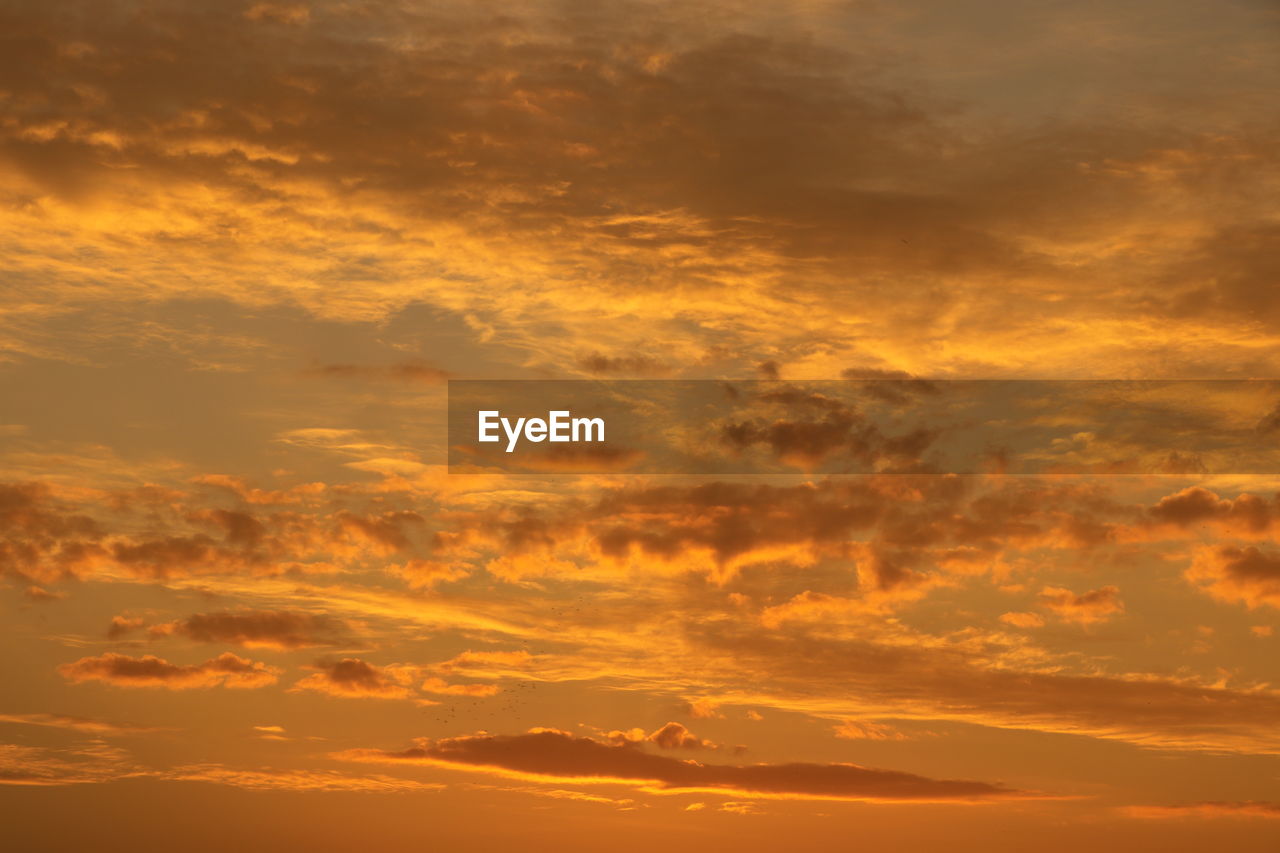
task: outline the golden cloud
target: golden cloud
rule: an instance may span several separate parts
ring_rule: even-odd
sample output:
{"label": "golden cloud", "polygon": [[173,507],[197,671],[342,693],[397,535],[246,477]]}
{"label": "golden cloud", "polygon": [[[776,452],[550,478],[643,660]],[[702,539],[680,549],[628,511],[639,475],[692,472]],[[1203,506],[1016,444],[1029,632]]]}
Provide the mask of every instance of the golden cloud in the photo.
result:
{"label": "golden cloud", "polygon": [[151,654],[136,658],[110,652],[96,657],[85,657],[58,667],[58,673],[73,683],[99,681],[116,686],[158,688],[181,690],[219,686],[240,689],[254,689],[275,683],[280,673],[278,668],[243,658],[229,652],[199,664],[177,665]]}

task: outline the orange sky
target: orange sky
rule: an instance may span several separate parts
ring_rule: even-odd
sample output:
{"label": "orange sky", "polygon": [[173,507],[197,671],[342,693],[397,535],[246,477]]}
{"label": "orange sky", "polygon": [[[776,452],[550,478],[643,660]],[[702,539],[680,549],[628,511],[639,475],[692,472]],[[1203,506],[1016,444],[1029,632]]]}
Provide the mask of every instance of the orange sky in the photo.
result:
{"label": "orange sky", "polygon": [[[770,379],[786,390],[769,417],[813,418],[816,379],[1273,379],[1280,375],[1279,152],[1280,12],[1263,0],[1083,3],[829,2],[143,2],[0,3],[0,673],[0,832],[13,850],[551,850],[1027,850],[1276,851],[1280,833],[1280,475],[1212,473],[1179,443],[1211,412],[1235,434],[1269,442],[1280,430],[1278,398],[1207,383],[1179,396],[1137,385],[1130,400],[1172,443],[1166,474],[810,476],[774,441],[779,469],[753,476],[448,473],[446,379]],[[1036,426],[1065,430],[1072,460],[1101,463],[1114,448],[1050,394]],[[854,415],[823,400],[823,429],[848,429]]]}

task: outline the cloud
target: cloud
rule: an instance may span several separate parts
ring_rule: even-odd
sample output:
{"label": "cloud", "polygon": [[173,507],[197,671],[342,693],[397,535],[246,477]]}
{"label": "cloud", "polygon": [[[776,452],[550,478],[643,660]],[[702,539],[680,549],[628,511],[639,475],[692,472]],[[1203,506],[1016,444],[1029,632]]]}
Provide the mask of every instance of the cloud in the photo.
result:
{"label": "cloud", "polygon": [[643,451],[616,446],[558,446],[520,460],[518,464],[520,469],[543,472],[583,472],[596,473],[625,471],[641,462],[646,457]]}
{"label": "cloud", "polygon": [[975,801],[1029,796],[1025,793],[980,781],[936,780],[908,773],[868,768],[850,764],[813,764],[809,763],[730,765],[706,764],[648,753],[629,745],[613,745],[555,730],[537,729],[522,735],[481,734],[432,741],[424,739],[405,751],[350,750],[334,756],[346,760],[394,764],[421,764],[490,773],[540,781],[571,780],[578,784],[599,783],[625,784],[656,792],[709,791],[760,797],[886,801]]}
{"label": "cloud", "polygon": [[527,676],[530,670],[537,668],[538,660],[536,656],[525,650],[503,651],[479,651],[467,650],[452,658],[434,665],[432,669],[445,674],[457,673],[473,677],[494,678]]}
{"label": "cloud", "polygon": [[1187,580],[1217,600],[1233,603],[1242,603],[1251,609],[1266,605],[1280,609],[1280,554],[1264,552],[1255,547],[1224,546],[1199,549],[1191,566],[1185,574]]}
{"label": "cloud", "polygon": [[134,735],[164,731],[160,728],[111,722],[74,716],[48,713],[30,713],[26,714],[0,714],[0,723],[20,724],[67,729],[85,733],[108,736],[113,735]]}
{"label": "cloud", "polygon": [[400,699],[410,697],[413,692],[407,685],[413,675],[399,667],[380,667],[355,658],[344,658],[339,660],[318,661],[311,667],[315,672],[296,683],[291,691],[312,691],[345,698],[373,698]]}
{"label": "cloud", "polygon": [[1280,819],[1280,802],[1254,801],[1207,801],[1203,802],[1170,805],[1129,806],[1120,810],[1131,817],[1150,819],[1208,818],[1241,818]]}
{"label": "cloud", "polygon": [[117,686],[130,687],[155,687],[178,690],[224,686],[229,688],[250,689],[262,687],[277,682],[280,669],[242,658],[228,652],[200,664],[190,665],[177,665],[150,654],[136,658],[110,652],[96,657],[85,657],[58,667],[59,674],[73,683],[100,681]]}
{"label": "cloud", "polygon": [[1027,612],[1005,612],[999,617],[1001,621],[1016,627],[1025,628],[1032,628],[1044,626],[1044,619],[1040,615]]}
{"label": "cloud", "polygon": [[[1063,668],[1037,668],[1022,646],[1015,647],[1003,666],[982,637],[973,648],[961,648],[963,632],[942,638],[908,634],[897,638],[847,638],[827,632],[768,633],[755,626],[719,624],[688,628],[704,680],[719,684],[733,701],[803,712],[834,719],[891,717],[920,720],[951,720],[1008,729],[1069,733],[1122,741],[1153,748],[1268,754],[1280,752],[1280,738],[1269,721],[1280,711],[1280,698],[1247,684],[1237,689],[1205,684],[1193,679],[1152,677],[1149,673],[1082,674]],[[733,665],[708,672],[707,661],[731,660]],[[841,684],[838,694],[813,686]]]}
{"label": "cloud", "polygon": [[692,698],[682,703],[683,710],[691,717],[695,719],[714,719],[723,718],[723,714],[719,709],[719,703],[714,699],[707,697]]}
{"label": "cloud", "polygon": [[1246,492],[1231,500],[1222,499],[1215,493],[1200,486],[1193,486],[1162,498],[1148,509],[1149,517],[1155,521],[1184,529],[1196,526],[1213,525],[1216,529],[1229,534],[1258,534],[1268,530],[1280,514],[1280,507],[1275,500],[1268,501]]}
{"label": "cloud", "polygon": [[616,798],[574,790],[531,786],[487,785],[476,783],[471,783],[466,787],[477,790],[487,790],[522,793],[537,797],[552,799],[614,806],[620,810],[629,811],[644,807],[631,798]]}
{"label": "cloud", "polygon": [[270,21],[283,24],[304,24],[310,19],[309,10],[305,5],[281,3],[259,2],[249,7],[243,14],[244,19],[251,21]]}
{"label": "cloud", "polygon": [[[762,9],[736,10],[733,31],[682,4],[643,4],[568,18],[538,3],[498,16],[453,2],[431,9],[266,3],[199,11],[162,3],[143,21],[114,8],[78,23],[70,46],[65,20],[38,6],[11,13],[12,114],[0,142],[13,240],[5,278],[23,283],[11,299],[53,314],[92,302],[151,302],[201,293],[246,306],[294,304],[327,319],[382,321],[419,299],[452,308],[503,341],[545,341],[542,362],[571,367],[595,347],[602,315],[616,341],[602,357],[629,359],[660,346],[674,364],[774,361],[832,375],[847,363],[1054,372],[1127,369],[1172,355],[1194,364],[1178,342],[1219,333],[1218,365],[1260,347],[1262,331],[1238,319],[1274,307],[1265,297],[1273,230],[1264,189],[1275,170],[1274,128],[1238,107],[1264,85],[1265,65],[1244,60],[1268,31],[1260,9],[1233,7],[1223,49],[1194,50],[1179,109],[1107,61],[1165,68],[1186,43],[1161,39],[1159,48],[1128,43],[1065,77],[1064,46],[1081,56],[1093,30],[1129,31],[1123,9],[1100,18],[1054,16],[1060,33],[1037,33],[1035,67],[1074,108],[1046,122],[1018,99],[1009,66],[956,75],[954,43],[968,42],[962,56],[990,55],[993,44],[939,16],[932,26],[868,6],[843,16],[813,8],[784,21]],[[5,332],[21,350],[59,351],[58,342],[24,322]],[[1088,97],[1096,79],[1127,80],[1103,98]],[[87,248],[104,258],[91,272],[73,262]],[[1125,111],[1125,133],[1114,133],[1118,103],[1142,105]],[[199,51],[164,50],[199,36]],[[1143,348],[1122,329],[1142,324]],[[1055,335],[1036,335],[1052,316]],[[107,209],[113,223],[83,212]]]}
{"label": "cloud", "polygon": [[796,386],[783,385],[754,395],[754,404],[765,411],[759,416],[722,424],[719,439],[728,448],[740,452],[759,446],[767,447],[773,457],[787,464],[806,469],[820,465],[829,460],[846,460],[854,469],[868,472],[884,470],[909,471],[922,467],[921,458],[938,436],[935,430],[915,429],[891,436],[857,408],[840,400]]}
{"label": "cloud", "polygon": [[388,568],[390,572],[404,579],[413,589],[432,589],[438,585],[462,579],[471,574],[471,568],[446,561],[423,559],[414,559],[402,564]]}
{"label": "cloud", "polygon": [[116,614],[112,619],[106,633],[107,638],[111,640],[118,640],[143,628],[146,624],[145,620],[139,617],[130,617]]}
{"label": "cloud", "polygon": [[[327,502],[325,490],[306,487],[290,492],[267,493],[219,481],[215,487],[226,488],[250,506],[236,509],[205,505],[202,495],[167,489],[161,496],[143,494],[143,490],[119,489],[93,493],[64,488],[76,501],[41,484],[0,484],[0,573],[30,584],[91,577],[98,573],[160,580],[195,576],[242,575],[262,576],[342,571],[364,561],[400,554],[410,557],[424,549],[422,538],[427,521],[411,509],[361,511]],[[105,503],[114,511],[111,530],[93,517]],[[305,511],[264,509],[276,501],[308,504]]]}
{"label": "cloud", "polygon": [[368,793],[424,792],[442,790],[445,785],[383,775],[355,776],[334,771],[303,769],[247,769],[233,768],[218,764],[195,764],[178,766],[163,772],[161,778],[173,781],[210,783],[252,790],[278,790],[300,792],[321,792],[334,791]]}
{"label": "cloud", "polygon": [[350,639],[352,626],[347,621],[326,615],[292,611],[245,611],[196,614],[173,622],[151,626],[150,632],[153,636],[175,634],[197,642],[239,645],[248,648],[294,649],[343,643]]}
{"label": "cloud", "polygon": [[266,725],[264,726],[252,726],[253,730],[258,733],[257,737],[264,740],[281,741],[287,741],[291,739],[285,735],[285,727],[274,725]]}
{"label": "cloud", "polygon": [[711,750],[720,749],[719,744],[696,736],[683,725],[677,722],[669,722],[648,734],[638,728],[627,731],[610,731],[607,736],[608,741],[614,744],[634,744],[651,743],[662,749],[674,750],[678,749],[691,750]]}
{"label": "cloud", "polygon": [[1061,620],[1086,625],[1106,620],[1124,612],[1124,605],[1119,596],[1119,589],[1114,586],[1106,586],[1079,594],[1064,588],[1046,586],[1042,590],[1039,597],[1040,604],[1057,614]]}
{"label": "cloud", "polygon": [[[644,482],[604,489],[593,499],[573,497],[546,500],[537,506],[493,507],[452,514],[447,529],[434,535],[434,559],[448,564],[483,565],[490,573],[518,583],[526,577],[579,575],[587,568],[601,578],[638,570],[703,573],[724,585],[754,566],[810,568],[829,560],[856,560],[859,597],[878,594],[878,606],[892,605],[895,596],[914,601],[930,586],[955,573],[982,573],[1005,553],[1039,547],[1062,549],[1103,545],[1113,538],[1115,524],[1106,517],[1112,510],[1123,517],[1126,507],[1109,505],[1096,483],[994,480],[989,485],[964,478],[890,476],[828,480],[792,485],[726,482],[667,485]],[[797,600],[793,609],[820,609],[819,602],[850,598],[847,584],[840,595],[810,586],[813,601]]]}
{"label": "cloud", "polygon": [[890,725],[869,721],[847,720],[837,725],[834,730],[836,738],[859,740],[886,741],[893,741],[908,740],[907,735]]}
{"label": "cloud", "polygon": [[38,603],[50,603],[54,601],[62,600],[66,597],[65,593],[52,592],[37,585],[28,585],[23,592],[24,596],[29,600]]}
{"label": "cloud", "polygon": [[100,525],[87,515],[75,512],[56,499],[48,487],[39,483],[0,484],[0,576],[9,576],[33,586],[49,583],[75,576],[93,561],[99,552],[96,541],[102,534]]}
{"label": "cloud", "polygon": [[404,362],[396,364],[381,366],[346,364],[326,364],[308,369],[305,375],[326,378],[364,380],[369,381],[390,381],[425,384],[440,384],[451,378],[452,374],[442,369],[418,362]]}
{"label": "cloud", "polygon": [[438,677],[432,677],[426,679],[420,686],[421,691],[441,695],[462,696],[476,698],[483,698],[493,696],[500,692],[501,688],[496,685],[473,683],[466,684],[454,683],[449,683]]}
{"label": "cloud", "polygon": [[662,376],[672,372],[672,367],[647,355],[632,355],[610,356],[595,352],[579,358],[578,364],[583,370],[594,375],[613,376]]}
{"label": "cloud", "polygon": [[52,787],[79,784],[100,784],[135,778],[146,778],[174,782],[203,782],[260,791],[271,790],[302,792],[336,791],[370,793],[420,792],[442,790],[446,785],[380,775],[352,775],[330,770],[262,768],[236,768],[214,763],[181,765],[161,770],[145,768],[135,763],[125,752],[96,741],[64,749],[50,749],[4,744],[0,744],[0,785]]}
{"label": "cloud", "polygon": [[[1275,318],[1280,310],[1280,302],[1267,284],[1275,281],[1280,272],[1275,250],[1280,241],[1280,228],[1273,222],[1238,222],[1224,225],[1205,235],[1191,245],[1178,267],[1175,279],[1182,287],[1170,302],[1170,313],[1177,315],[1192,313],[1258,318]],[[1265,419],[1259,425],[1260,430],[1274,429],[1274,422]]]}
{"label": "cloud", "polygon": [[43,748],[11,744],[0,744],[0,785],[47,787],[107,782],[149,775],[149,772],[135,764],[124,751],[100,741],[90,741],[85,743],[62,749]]}

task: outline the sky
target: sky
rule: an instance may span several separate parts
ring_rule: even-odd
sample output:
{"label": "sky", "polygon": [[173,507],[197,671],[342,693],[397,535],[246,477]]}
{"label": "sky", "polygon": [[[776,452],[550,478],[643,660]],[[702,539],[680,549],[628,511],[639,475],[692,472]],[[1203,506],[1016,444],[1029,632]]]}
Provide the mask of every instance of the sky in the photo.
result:
{"label": "sky", "polygon": [[[1279,376],[1280,8],[1255,0],[547,2],[0,1],[0,835],[16,850],[422,850],[697,851],[807,849],[1276,851],[1280,834],[1280,472],[1267,453],[1280,428],[1280,391],[1264,380]],[[749,418],[715,432],[735,470],[549,466],[519,474],[492,462],[450,467],[450,380],[695,380],[752,394]],[[961,474],[927,463],[953,420],[894,436],[867,425],[872,408],[899,426],[945,399],[953,380],[1040,380],[1027,421],[1067,466],[1021,471],[995,446]],[[1026,435],[1023,421],[961,411],[969,436]],[[1081,403],[1080,379],[1123,381],[1123,401]],[[1203,440],[1209,429],[1262,455],[1224,458]]]}

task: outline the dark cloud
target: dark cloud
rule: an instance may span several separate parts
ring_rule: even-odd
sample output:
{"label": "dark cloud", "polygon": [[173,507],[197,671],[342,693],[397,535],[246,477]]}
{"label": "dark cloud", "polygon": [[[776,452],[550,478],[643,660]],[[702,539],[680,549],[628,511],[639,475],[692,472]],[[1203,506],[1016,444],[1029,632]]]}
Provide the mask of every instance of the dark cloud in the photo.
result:
{"label": "dark cloud", "polygon": [[920,396],[928,396],[940,394],[938,383],[915,377],[904,371],[885,370],[870,368],[848,368],[841,372],[842,379],[859,382],[859,391],[869,397],[898,405],[906,405]]}
{"label": "dark cloud", "polygon": [[452,376],[450,372],[419,362],[405,362],[397,364],[381,366],[346,364],[328,364],[317,366],[306,371],[306,375],[327,378],[367,380],[376,381],[380,380],[427,384],[441,384]]}
{"label": "dark cloud", "polygon": [[1220,546],[1201,549],[1185,577],[1213,597],[1224,601],[1242,603],[1251,608],[1266,605],[1280,609],[1280,553],[1262,551],[1255,547]]}
{"label": "dark cloud", "polygon": [[1280,402],[1273,409],[1260,419],[1255,426],[1255,430],[1262,435],[1269,435],[1280,430]]}
{"label": "dark cloud", "polygon": [[1202,526],[1211,522],[1228,531],[1259,533],[1268,529],[1280,511],[1280,504],[1274,499],[1269,501],[1246,492],[1231,500],[1220,498],[1216,493],[1195,485],[1161,499],[1148,509],[1151,519],[1184,528]]}
{"label": "dark cloud", "polygon": [[1170,274],[1168,283],[1180,290],[1171,303],[1174,313],[1186,315],[1224,314],[1269,325],[1280,319],[1280,298],[1277,287],[1280,282],[1280,227],[1273,223],[1239,223],[1224,227],[1195,244]]}
{"label": "dark cloud", "polygon": [[201,664],[179,665],[149,654],[136,658],[114,653],[108,653],[95,657],[85,657],[58,667],[59,673],[71,682],[101,681],[113,685],[127,687],[155,687],[178,690],[219,686],[250,689],[276,683],[280,670],[265,664],[245,659],[228,652]]}
{"label": "dark cloud", "polygon": [[[388,509],[377,501],[366,511],[326,499],[326,491],[306,486],[295,493],[267,493],[235,483],[233,493],[249,507],[234,509],[204,505],[204,496],[169,490],[161,498],[140,496],[135,490],[106,491],[102,502],[56,498],[50,488],[37,484],[0,484],[0,574],[15,577],[47,594],[31,592],[32,600],[47,600],[58,594],[41,586],[61,580],[90,577],[98,570],[115,570],[134,577],[161,579],[213,575],[261,576],[341,571],[374,558],[400,554],[411,558],[425,550],[427,519],[410,509]],[[304,501],[308,506],[267,511],[266,504]],[[94,517],[104,513],[103,503],[112,512],[110,529]]]}
{"label": "dark cloud", "polygon": [[592,374],[604,376],[662,376],[672,372],[671,366],[657,359],[644,355],[609,356],[596,352],[582,357],[579,361],[579,367]]}
{"label": "dark cloud", "polygon": [[[47,486],[34,483],[0,484],[0,575],[11,576],[25,582],[37,581],[45,583],[73,577],[91,563],[101,550],[97,543],[103,533],[100,525],[87,515],[79,513],[55,498]],[[35,593],[32,598],[41,599],[40,593]]]}
{"label": "dark cloud", "polygon": [[857,583],[867,589],[886,589],[913,583],[963,559],[976,572],[1005,552],[1044,546],[1098,547],[1112,540],[1116,519],[1135,512],[1107,499],[1096,484],[1024,480],[977,481],[963,478],[888,476],[879,478],[829,479],[796,485],[720,482],[680,485],[647,484],[604,489],[594,501],[572,500],[548,501],[540,506],[455,513],[432,542],[437,560],[474,562],[477,552],[514,557],[554,554],[561,562],[571,553],[585,560],[607,563],[639,558],[710,573],[723,582],[745,566],[758,563],[812,565],[814,560],[843,561],[848,580],[856,567]]}
{"label": "dark cloud", "polygon": [[610,744],[556,730],[536,729],[524,735],[478,735],[420,742],[418,746],[399,752],[352,750],[337,756],[351,760],[392,763],[425,763],[467,769],[590,782],[622,782],[665,790],[711,790],[767,797],[863,800],[966,801],[1028,796],[1024,793],[980,781],[938,780],[907,773],[869,768],[851,764],[816,764],[808,763],[736,765],[707,764],[648,753],[633,746]]}
{"label": "dark cloud", "polygon": [[274,611],[249,611],[196,614],[180,620],[151,627],[151,634],[175,634],[198,642],[231,644],[251,648],[295,649],[313,646],[334,645],[351,640],[351,625],[344,620],[321,614],[278,610]]}
{"label": "dark cloud", "polygon": [[938,430],[919,428],[894,435],[888,434],[853,405],[817,392],[797,387],[785,386],[757,393],[756,403],[780,412],[727,423],[721,427],[720,438],[724,445],[738,452],[758,446],[766,447],[775,459],[809,469],[825,462],[844,459],[861,471],[895,470],[900,471],[921,470],[923,455],[938,438]]}
{"label": "dark cloud", "polygon": [[254,515],[239,511],[199,509],[188,513],[183,520],[187,525],[214,530],[214,535],[199,530],[116,539],[105,549],[110,561],[136,576],[160,578],[218,574],[266,575],[335,570],[334,557],[347,560],[372,554],[383,555],[414,550],[414,537],[425,525],[422,516],[412,511],[396,510],[379,513],[359,513],[344,509],[306,514],[283,512]]}
{"label": "dark cloud", "polygon": [[397,699],[409,697],[413,692],[407,685],[413,674],[394,668],[380,667],[355,658],[318,661],[311,667],[315,672],[301,680],[291,689],[295,691],[312,691],[345,698],[380,698]]}
{"label": "dark cloud", "polygon": [[529,456],[518,463],[518,467],[532,471],[559,472],[586,472],[591,473],[622,472],[634,467],[644,459],[646,454],[642,451],[619,446],[557,445],[537,454]]}
{"label": "dark cloud", "polygon": [[[1264,190],[1275,171],[1274,124],[1265,117],[1216,108],[1234,100],[1198,87],[1194,127],[1185,108],[1064,113],[1046,122],[1039,106],[1000,122],[945,91],[956,78],[929,63],[895,57],[877,28],[902,19],[869,5],[815,27],[805,14],[787,25],[719,27],[724,16],[673,3],[620,4],[595,13],[536,4],[498,14],[468,5],[268,4],[252,19],[238,6],[198,8],[172,0],[105,4],[80,1],[54,12],[28,3],[3,13],[8,121],[0,135],[0,156],[19,226],[42,222],[42,205],[107,205],[140,224],[131,241],[110,241],[85,222],[83,237],[114,257],[141,299],[201,291],[248,304],[301,303],[323,314],[379,319],[427,296],[473,314],[479,326],[543,340],[569,330],[553,364],[579,359],[606,305],[623,341],[579,368],[632,373],[682,361],[631,350],[671,341],[749,369],[760,352],[787,366],[810,357],[892,363],[875,345],[961,369],[1043,371],[1046,347],[1058,373],[1107,366],[1108,354],[1149,363],[1171,353],[1191,364],[1176,342],[1207,313],[1267,315],[1275,231]],[[1129,336],[1098,331],[1124,313],[1184,321],[1149,353],[1137,353]],[[58,284],[62,298],[84,300],[78,289],[19,257],[64,252],[53,226],[44,246],[14,255],[13,279]],[[1267,71],[1214,50],[1215,67]],[[341,363],[332,375],[374,376],[358,364]],[[934,69],[932,80],[909,79],[905,68]],[[1099,101],[1092,89],[1070,95],[1076,105]],[[1182,201],[1200,194],[1208,200],[1189,212]]]}

